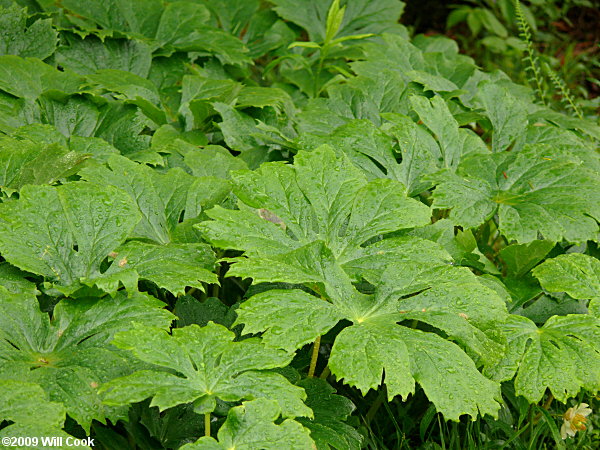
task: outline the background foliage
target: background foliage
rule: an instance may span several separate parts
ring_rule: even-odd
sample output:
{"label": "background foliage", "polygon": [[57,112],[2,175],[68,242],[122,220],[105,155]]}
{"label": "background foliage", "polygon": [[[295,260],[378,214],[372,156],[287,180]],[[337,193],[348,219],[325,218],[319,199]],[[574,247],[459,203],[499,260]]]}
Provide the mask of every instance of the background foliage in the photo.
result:
{"label": "background foliage", "polygon": [[[571,11],[593,11],[591,2],[469,2],[453,5],[442,20],[455,40],[428,31],[411,4],[400,25],[406,4],[398,0],[237,0],[164,2],[160,0],[0,0],[0,417],[0,436],[93,436],[99,448],[187,449],[530,448],[596,448],[599,444],[597,392],[600,387],[600,166],[594,58],[597,48],[562,48],[556,33],[572,33]],[[560,436],[566,410],[585,402],[594,411],[572,439]]]}

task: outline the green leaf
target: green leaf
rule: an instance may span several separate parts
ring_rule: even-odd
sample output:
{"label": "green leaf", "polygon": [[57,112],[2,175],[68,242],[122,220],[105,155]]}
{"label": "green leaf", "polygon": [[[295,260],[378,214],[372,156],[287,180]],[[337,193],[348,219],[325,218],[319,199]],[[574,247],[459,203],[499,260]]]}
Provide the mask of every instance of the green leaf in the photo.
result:
{"label": "green leaf", "polygon": [[281,414],[281,410],[276,401],[265,399],[257,399],[252,401],[245,402],[240,406],[231,409],[225,422],[218,432],[218,441],[210,437],[200,438],[196,443],[184,445],[182,450],[217,449],[228,449],[251,450],[260,448],[266,450],[278,450],[285,448],[304,450],[310,450],[315,447],[307,429],[303,428],[301,424],[288,418],[279,424],[275,423]]}
{"label": "green leaf", "polygon": [[505,263],[508,276],[517,278],[526,274],[546,256],[555,245],[552,241],[535,240],[527,244],[512,244],[500,250],[499,255]]}
{"label": "green leaf", "polygon": [[80,77],[71,72],[64,71],[60,71],[50,66],[35,58],[21,58],[17,56],[10,55],[0,56],[0,89],[14,96],[31,100],[35,99],[44,92],[51,90],[57,90],[69,94],[77,92],[81,81]]}
{"label": "green leaf", "polygon": [[184,219],[195,219],[200,213],[201,207],[205,205],[211,206],[229,192],[229,185],[226,181],[211,177],[201,178],[191,176],[179,169],[173,169],[164,174],[160,174],[148,166],[136,163],[121,156],[113,156],[108,159],[107,166],[96,166],[87,168],[81,171],[80,175],[86,180],[96,183],[114,186],[127,193],[132,202],[136,202],[142,217],[138,223],[131,237],[150,239],[156,243],[165,244],[171,242],[173,234],[178,226],[181,215],[185,210]]}
{"label": "green leaf", "polygon": [[[370,33],[377,34],[394,30],[398,20],[404,8],[404,3],[397,0],[377,0],[373,1],[363,0],[356,0],[345,5],[345,11],[340,29],[336,29],[338,37]],[[286,0],[273,0],[277,13],[286,19],[302,27],[308,32],[310,40],[316,42],[321,42],[325,40],[328,14],[331,5],[331,1],[305,0],[298,1]]]}
{"label": "green leaf", "polygon": [[274,88],[247,86],[244,86],[240,91],[237,100],[236,107],[241,108],[254,107],[263,108],[269,106],[273,106],[279,113],[283,110],[287,111],[291,111],[293,107],[292,100],[288,93],[282,89]]}
{"label": "green leaf", "polygon": [[[215,245],[265,255],[289,251],[299,246],[320,240],[324,241],[337,257],[343,258],[369,239],[384,233],[429,223],[429,211],[427,207],[405,196],[403,185],[391,180],[375,180],[369,183],[358,169],[343,155],[337,156],[329,147],[322,147],[314,151],[298,153],[293,167],[279,163],[267,163],[255,172],[243,171],[233,173],[234,193],[245,203],[259,211],[255,212],[246,209],[239,211],[213,210],[208,212],[209,217],[220,217],[220,222],[204,222],[201,228]],[[254,231],[244,234],[246,229],[258,227],[261,231],[259,235]]]}
{"label": "green leaf", "polygon": [[552,147],[564,154],[572,154],[583,162],[587,167],[600,173],[600,154],[594,151],[594,144],[580,137],[574,132],[567,129],[562,129],[555,126],[546,125],[544,126],[538,122],[533,125],[529,125],[525,132],[518,137],[513,147],[513,150],[519,150],[528,144],[544,144]]}
{"label": "green leaf", "polygon": [[178,327],[183,327],[187,325],[196,324],[202,326],[206,326],[210,320],[231,329],[236,318],[236,311],[232,308],[228,308],[220,299],[211,296],[202,302],[189,295],[178,297],[175,307],[174,314],[178,317],[177,324]]}
{"label": "green leaf", "polygon": [[600,300],[600,261],[592,256],[576,253],[565,254],[554,258],[548,259],[538,266],[533,271],[533,275],[537,278],[544,289],[549,292],[565,292],[570,296],[577,299],[585,299]]}
{"label": "green leaf", "polygon": [[598,226],[595,219],[600,218],[599,202],[588,201],[600,197],[600,180],[597,174],[586,169],[580,162],[570,155],[563,155],[544,146],[530,146],[520,151],[488,155],[471,155],[463,160],[455,175],[447,174],[433,193],[435,208],[452,208],[450,218],[455,224],[468,228],[476,227],[497,214],[499,218],[499,229],[506,238],[522,243],[535,241],[540,233],[544,239],[555,242],[565,239],[571,242],[580,242],[597,238]]}
{"label": "green leaf", "polygon": [[458,127],[458,124],[450,112],[446,103],[440,96],[435,96],[430,100],[425,97],[419,96],[411,96],[410,100],[413,108],[424,123],[438,138],[445,168],[454,168],[458,166],[463,150],[464,135]]}
{"label": "green leaf", "polygon": [[66,96],[61,93],[53,91],[51,92],[42,93],[38,100],[41,116],[41,122],[47,123],[56,128],[59,132],[68,137],[74,135],[89,137],[94,135],[96,128],[100,122],[103,108],[96,104],[89,98],[79,95]]}
{"label": "green leaf", "polygon": [[243,65],[251,62],[247,55],[248,50],[238,38],[220,29],[214,28],[206,24],[210,16],[209,10],[202,4],[179,1],[168,4],[165,8],[160,21],[156,35],[157,44],[162,47],[173,48],[183,51],[207,51],[214,54],[223,64]]}
{"label": "green leaf", "polygon": [[38,301],[32,295],[12,294],[0,287],[0,371],[4,370],[17,380],[39,383],[47,393],[51,401],[63,403],[69,415],[88,431],[92,420],[96,419],[104,423],[106,416],[112,420],[123,417],[123,410],[105,408],[97,394],[99,384],[132,371],[131,364],[122,354],[111,349],[108,344],[115,332],[130,328],[133,321],[143,322],[149,326],[168,328],[174,316],[163,308],[165,304],[145,294],[137,294],[129,298],[124,295],[118,295],[114,298],[83,298],[75,300],[61,300],[54,309],[52,321],[47,313],[40,311]]}
{"label": "green leaf", "polygon": [[0,250],[7,261],[24,270],[43,276],[64,294],[72,293],[81,287],[80,280],[84,278],[93,278],[100,275],[100,263],[125,240],[139,220],[137,209],[126,194],[115,188],[92,183],[74,182],[57,187],[27,185],[21,191],[19,200],[6,202],[0,205]]}
{"label": "green leaf", "polygon": [[259,151],[265,155],[267,151],[264,144],[259,137],[260,132],[256,125],[256,121],[252,118],[244,113],[237,111],[232,106],[219,102],[213,104],[214,109],[220,114],[223,120],[218,124],[227,145],[232,149],[243,153],[246,152]]}
{"label": "green leaf", "polygon": [[335,390],[325,381],[318,378],[306,378],[298,384],[305,389],[307,396],[306,404],[314,411],[314,420],[302,418],[296,420],[310,430],[311,437],[315,442],[318,450],[336,449],[359,450],[364,437],[351,426],[345,422],[355,409],[354,404],[347,398],[339,394],[335,394]]}
{"label": "green leaf", "polygon": [[401,328],[389,323],[370,322],[346,328],[337,336],[329,362],[329,366],[333,373],[344,379],[347,384],[357,387],[365,396],[370,389],[376,389],[380,386],[384,371],[386,376],[385,381],[388,391],[388,397],[391,401],[398,394],[405,400],[408,395],[415,392],[415,381],[411,374],[411,363],[403,332]]}
{"label": "green leaf", "polygon": [[66,35],[66,45],[61,45],[56,52],[56,60],[63,67],[74,71],[82,75],[91,75],[100,70],[110,69],[129,72],[143,78],[148,76],[152,60],[150,46],[138,40],[110,39],[101,40],[93,36],[83,39]]}
{"label": "green leaf", "polygon": [[[358,77],[349,79],[346,83],[332,85],[327,89],[328,99],[316,98],[310,100],[303,110],[296,118],[298,131],[302,133],[327,134],[352,119],[368,119],[378,127],[381,123],[381,113],[394,112],[409,113],[404,99],[406,83],[398,76],[388,70],[378,72],[370,77]],[[299,86],[310,95],[310,90]]]}
{"label": "green leaf", "polygon": [[[285,48],[293,42],[296,36],[295,33],[286,22],[273,16],[271,11],[262,10],[254,16],[249,24],[245,34],[244,39],[249,50],[249,56],[256,59],[271,51],[277,51],[278,49]],[[251,2],[240,0],[244,5],[251,4]]]}
{"label": "green leaf", "polygon": [[37,20],[28,26],[26,24],[28,16],[26,9],[21,9],[14,4],[10,7],[6,8],[0,7],[0,27],[3,31],[0,37],[0,55],[15,55],[23,57],[32,57],[41,59],[45,59],[53,54],[56,47],[57,39],[58,35],[53,28],[51,19],[43,19]]}
{"label": "green leaf", "polygon": [[6,137],[0,137],[0,161],[4,169],[0,176],[0,189],[9,193],[18,190],[27,184],[51,184],[61,178],[74,173],[77,169],[90,156],[78,152],[72,151],[58,144],[42,144],[26,140],[22,140]]}
{"label": "green leaf", "polygon": [[119,94],[130,103],[138,106],[142,112],[156,123],[160,125],[166,123],[166,116],[164,112],[160,107],[160,99],[158,91],[156,87],[151,81],[125,71],[112,69],[101,69],[95,73],[87,76],[86,89],[103,94],[106,92],[113,92]]}
{"label": "green leaf", "polygon": [[[310,152],[298,152],[293,166],[277,163],[264,164],[258,171],[233,172],[235,194],[244,204],[239,212],[215,208],[207,213],[216,221],[201,224],[204,234],[214,245],[245,251],[245,257],[232,258],[228,276],[252,277],[255,282],[303,284],[311,292],[272,290],[253,296],[238,308],[238,323],[245,324],[245,332],[264,332],[264,344],[289,350],[303,346],[329,330],[342,319],[354,322],[336,338],[330,360],[331,373],[366,392],[381,385],[383,372],[391,396],[409,394],[420,377],[407,378],[413,360],[402,346],[407,333],[396,322],[413,320],[438,330],[465,350],[433,333],[431,339],[440,339],[433,352],[447,353],[446,343],[469,364],[457,379],[482,387],[480,396],[473,400],[457,396],[453,402],[431,390],[440,410],[456,420],[461,413],[476,415],[478,409],[492,413],[499,407],[495,400],[497,385],[486,380],[476,369],[473,360],[485,365],[494,364],[502,353],[502,347],[486,335],[506,314],[504,301],[493,291],[483,286],[469,270],[450,266],[450,256],[435,243],[417,238],[383,238],[384,234],[428,223],[428,211],[405,197],[401,185],[391,180],[377,179],[369,183],[344,154],[338,156],[327,146]],[[370,295],[356,291],[351,281],[368,281]],[[444,382],[432,374],[429,383],[440,385]],[[396,336],[392,346],[389,336]]]}
{"label": "green leaf", "polygon": [[386,127],[386,132],[394,137],[397,141],[400,149],[402,160],[400,166],[396,171],[398,181],[402,182],[407,188],[409,195],[415,195],[430,187],[430,182],[423,178],[435,172],[439,169],[442,156],[439,146],[430,134],[422,127],[416,124],[406,116],[388,113],[383,117],[392,123]]}
{"label": "green leaf", "polygon": [[218,112],[212,103],[219,102],[227,104],[232,104],[242,87],[241,84],[229,79],[214,79],[202,76],[194,75],[185,75],[182,80],[182,87],[181,104],[178,111],[185,117],[186,121],[187,129],[191,129],[195,127],[205,127],[207,119]]}
{"label": "green leaf", "polygon": [[515,139],[524,132],[527,126],[527,111],[524,103],[500,83],[485,82],[480,84],[479,89],[479,98],[484,107],[493,127],[492,144],[492,151],[499,152],[506,150]]}
{"label": "green leaf", "polygon": [[37,295],[38,293],[35,283],[32,282],[26,279],[27,274],[6,262],[2,262],[0,265],[0,285],[13,294],[22,294]]}
{"label": "green leaf", "polygon": [[219,23],[222,28],[234,35],[239,35],[249,23],[257,19],[254,15],[259,9],[260,3],[258,0],[223,0],[218,5],[208,0],[201,1],[211,10],[212,14],[218,17]]}
{"label": "green leaf", "polygon": [[242,170],[248,168],[244,161],[235,157],[226,149],[222,147],[213,145],[209,145],[197,150],[196,148],[194,152],[189,152],[184,155],[184,162],[191,171],[194,176],[198,177],[211,176],[226,179],[230,179],[230,170]]}
{"label": "green leaf", "polygon": [[[114,31],[151,38],[155,36],[159,20],[164,9],[162,0],[149,0],[142,2],[131,0],[63,0],[62,5],[69,13],[73,13],[81,18],[87,18],[99,25],[107,32]],[[85,23],[90,31],[99,31],[89,26],[89,22],[78,21],[78,25]]]}
{"label": "green leaf", "polygon": [[343,153],[371,179],[376,178],[388,178],[403,181],[393,149],[393,140],[376,127],[371,121],[364,119],[362,120],[352,120],[337,128],[331,133],[326,136],[304,133],[299,136],[298,143],[301,149],[312,150],[324,144],[331,146],[339,154]]}
{"label": "green leaf", "polygon": [[414,392],[415,380],[418,380],[428,397],[447,419],[457,420],[461,414],[468,414],[475,418],[478,413],[496,415],[498,408],[499,390],[498,385],[482,376],[477,370],[472,360],[455,345],[434,334],[378,322],[372,321],[363,324],[347,328],[338,337],[333,347],[329,365],[333,372],[361,390],[365,395],[368,390],[379,386],[384,371],[390,401],[395,395],[400,395],[404,398]]}
{"label": "green leaf", "polygon": [[4,380],[0,379],[0,420],[8,420],[20,424],[25,424],[61,428],[66,417],[65,413],[65,409],[62,404],[48,401],[48,396],[39,385],[32,383],[14,380]]}
{"label": "green leaf", "polygon": [[[66,433],[62,429],[66,414],[64,406],[60,403],[48,401],[48,396],[40,386],[34,383],[26,382],[19,380],[3,379],[0,373],[0,413],[0,420],[15,422],[0,431],[0,438],[12,438],[18,443],[20,438],[31,439],[31,443],[35,443],[36,438],[38,443],[35,447],[27,446],[21,446],[16,448],[43,448],[42,438],[47,438],[49,442],[54,437],[60,437],[64,443],[67,438],[76,439]],[[90,448],[86,446],[72,446],[72,448]],[[59,448],[67,448],[65,445]]]}
{"label": "green leaf", "polygon": [[[108,158],[108,166],[94,166],[81,171],[81,175],[88,180],[117,187],[128,194],[132,202],[136,202],[142,217],[131,237],[150,239],[159,245],[149,243],[131,242],[115,249],[111,256],[116,261],[100,276],[90,277],[84,282],[95,285],[108,292],[115,292],[121,282],[130,293],[136,291],[139,278],[149,280],[177,295],[184,293],[185,287],[189,286],[204,290],[203,283],[217,283],[217,278],[212,272],[215,262],[214,254],[207,245],[185,241],[184,229],[196,222],[203,206],[211,206],[225,197],[229,192],[229,182],[212,177],[200,178],[189,175],[178,168],[161,174],[146,166],[120,156]],[[170,268],[166,271],[165,264]]]}
{"label": "green leaf", "polygon": [[218,278],[212,271],[216,263],[216,259],[211,248],[205,244],[174,244],[158,245],[133,241],[126,244],[116,249],[111,256],[115,259],[111,266],[98,278],[89,280],[88,283],[92,283],[107,292],[116,292],[121,281],[129,293],[137,291],[138,280],[142,279],[152,281],[160,288],[166,289],[175,295],[184,295],[186,287],[194,287],[203,291],[204,287],[203,283],[218,284]]}
{"label": "green leaf", "polygon": [[151,139],[143,133],[146,127],[152,123],[140,112],[136,106],[118,102],[110,104],[102,113],[101,119],[95,131],[95,136],[100,137],[118,149],[125,155],[131,155],[148,148]]}
{"label": "green leaf", "polygon": [[245,302],[242,308],[238,310],[238,317],[236,323],[246,324],[243,332],[252,334],[264,331],[262,338],[266,345],[281,348],[289,352],[314,340],[315,336],[324,334],[345,317],[330,303],[299,290],[269,290],[269,291],[253,296],[250,301]]}
{"label": "green leaf", "polygon": [[516,393],[523,396],[532,403],[539,403],[548,387],[556,399],[564,403],[568,398],[573,397],[583,388],[595,393],[600,387],[600,353],[600,321],[592,316],[577,314],[564,316],[552,316],[541,329],[527,318],[512,315],[502,328],[508,340],[508,348],[504,359],[495,367],[490,368],[487,372],[491,377],[500,381],[511,379],[516,373],[515,384]]}
{"label": "green leaf", "polygon": [[199,26],[206,23],[210,17],[210,12],[204,5],[192,2],[177,1],[172,3],[167,4],[161,17],[155,37],[159,45],[163,47],[170,44],[177,45],[177,42],[183,40],[192,33],[198,30]]}
{"label": "green leaf", "polygon": [[241,40],[222,30],[206,26],[202,26],[194,31],[171,44],[181,51],[191,52],[195,51],[202,52],[208,52],[213,55],[223,64],[229,64],[239,66],[244,66],[252,62],[248,55],[248,50]]}
{"label": "green leaf", "polygon": [[156,365],[156,369],[140,371],[128,376],[114,380],[103,386],[102,390],[106,393],[104,400],[106,404],[121,405],[137,402],[149,397],[153,398],[151,406],[157,406],[162,410],[184,403],[194,402],[197,413],[208,413],[214,410],[217,398],[228,401],[266,397],[277,400],[285,417],[312,416],[312,412],[301,402],[305,397],[304,391],[292,385],[282,376],[267,370],[286,366],[293,356],[286,352],[266,347],[257,339],[249,339],[239,342],[233,342],[235,335],[223,326],[210,322],[207,326],[201,328],[195,325],[174,329],[171,336],[161,330],[144,325],[125,333],[118,334],[112,343],[120,348],[130,351],[138,358],[145,362]]}

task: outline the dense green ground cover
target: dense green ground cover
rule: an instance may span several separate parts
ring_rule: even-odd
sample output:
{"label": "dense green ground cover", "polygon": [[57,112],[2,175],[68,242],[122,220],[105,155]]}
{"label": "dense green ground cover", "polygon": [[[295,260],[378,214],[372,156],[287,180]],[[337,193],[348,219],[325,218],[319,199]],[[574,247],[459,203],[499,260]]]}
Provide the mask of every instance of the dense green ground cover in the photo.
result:
{"label": "dense green ground cover", "polygon": [[[98,448],[186,449],[533,448],[593,448],[599,444],[597,393],[600,387],[600,185],[599,128],[593,121],[551,109],[501,71],[483,72],[450,38],[411,36],[398,21],[404,6],[400,0],[274,0],[164,1],[158,0],[0,0],[0,433],[5,447],[43,448],[41,437],[93,437]],[[564,416],[568,409],[589,403],[593,410]]]}

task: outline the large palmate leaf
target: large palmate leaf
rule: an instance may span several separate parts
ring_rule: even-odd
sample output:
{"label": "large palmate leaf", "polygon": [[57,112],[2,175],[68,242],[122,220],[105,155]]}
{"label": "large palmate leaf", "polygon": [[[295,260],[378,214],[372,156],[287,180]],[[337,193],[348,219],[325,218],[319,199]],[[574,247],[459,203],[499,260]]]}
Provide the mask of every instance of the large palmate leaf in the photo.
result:
{"label": "large palmate leaf", "polygon": [[596,393],[600,388],[600,324],[599,318],[581,314],[575,314],[564,316],[553,316],[540,329],[530,320],[524,317],[511,315],[503,327],[508,340],[508,349],[502,361],[495,367],[490,368],[489,375],[500,381],[511,379],[516,373],[515,384],[516,393],[523,396],[533,403],[539,402],[548,388],[555,398],[562,402],[576,395],[582,388]]}
{"label": "large palmate leaf", "polygon": [[309,450],[314,449],[314,445],[308,430],[294,420],[286,419],[280,423],[275,423],[281,415],[281,408],[275,401],[261,398],[246,402],[242,405],[231,409],[225,422],[218,432],[217,439],[209,437],[203,437],[194,443],[180,447],[185,450],[220,450],[228,449],[251,450],[257,449],[272,450],[288,449]]}
{"label": "large palmate leaf", "polygon": [[118,295],[114,298],[85,298],[74,300],[63,300],[54,308],[52,321],[47,313],[41,312],[36,298],[30,295],[12,294],[0,287],[0,371],[6,377],[40,384],[47,393],[51,401],[63,403],[69,415],[88,431],[93,419],[103,422],[107,416],[113,420],[123,417],[124,411],[105,407],[96,393],[100,384],[118,376],[126,375],[132,371],[131,361],[123,354],[115,350],[109,343],[114,333],[130,328],[133,321],[143,322],[151,326],[168,328],[174,316],[162,308],[164,304],[154,298],[144,294],[137,294],[129,298],[124,295]]}
{"label": "large palmate leaf", "polygon": [[[383,370],[390,398],[414,392],[415,381],[419,382],[440,412],[453,419],[464,413],[476,416],[478,411],[496,414],[498,386],[482,376],[469,356],[482,364],[493,364],[503,349],[486,335],[486,331],[505,316],[504,304],[497,294],[480,284],[467,269],[449,266],[446,259],[437,259],[434,250],[423,252],[419,245],[412,247],[410,241],[405,245],[396,245],[393,253],[386,254],[383,246],[360,260],[365,269],[363,275],[376,286],[376,293],[370,297],[356,291],[331,254],[324,246],[309,245],[270,260],[250,257],[233,265],[230,272],[234,275],[249,276],[258,281],[301,283],[321,293],[322,299],[300,291],[271,290],[252,297],[238,308],[238,322],[245,325],[245,331],[253,333],[264,331],[263,339],[267,345],[289,349],[297,348],[329,330],[342,318],[354,324],[343,330],[334,342],[329,364],[333,374],[365,392],[381,385]],[[459,345],[445,340],[437,334],[409,329],[396,323],[405,320],[414,320],[440,330]],[[466,386],[477,387],[471,393],[465,392]],[[360,273],[360,266],[356,265],[351,272]],[[449,391],[465,394],[448,396]]]}
{"label": "large palmate leaf", "polygon": [[55,51],[57,40],[57,33],[52,27],[52,19],[47,19],[37,20],[28,27],[26,26],[27,16],[27,9],[20,9],[15,3],[10,7],[6,8],[0,7],[0,28],[3,32],[0,36],[0,55],[4,55],[9,54],[24,57],[32,57],[42,59],[49,57]]}
{"label": "large palmate leaf", "polygon": [[564,154],[545,146],[524,147],[520,152],[499,153],[492,155],[472,155],[462,161],[455,175],[447,174],[434,192],[434,208],[452,208],[449,217],[455,224],[471,228],[479,225],[498,213],[500,232],[509,239],[524,243],[534,241],[541,234],[545,239],[556,242],[565,239],[574,243],[597,238],[598,228],[596,220],[600,218],[600,181],[598,174],[588,169],[573,156]]}
{"label": "large palmate leaf", "polygon": [[[378,128],[369,119],[351,120],[326,135],[311,133],[303,133],[295,140],[300,148],[310,150],[322,144],[329,144],[339,153],[345,153],[351,161],[363,170],[369,179],[376,178],[389,178],[399,181],[405,185],[410,195],[415,195],[432,186],[432,182],[425,177],[434,173],[443,168],[457,164],[462,154],[467,152],[488,153],[487,148],[482,140],[473,133],[459,127],[442,100],[438,98],[434,103],[444,105],[445,115],[434,120],[428,118],[434,116],[431,112],[421,111],[427,123],[431,124],[436,135],[444,137],[443,153],[435,139],[425,126],[417,124],[407,116],[394,113],[383,113],[382,117],[390,122]],[[450,147],[447,142],[455,142]],[[431,103],[425,99],[425,105]],[[418,100],[423,97],[413,97]]]}
{"label": "large palmate leaf", "polygon": [[114,292],[121,281],[129,291],[137,290],[137,279],[147,279],[175,294],[181,294],[186,286],[203,289],[203,283],[217,283],[217,278],[212,272],[216,259],[209,246],[195,242],[176,242],[186,235],[183,231],[196,222],[204,206],[211,206],[226,197],[229,192],[229,181],[214,177],[194,177],[177,168],[161,174],[147,166],[120,156],[114,156],[108,159],[107,166],[98,165],[81,170],[82,177],[93,182],[111,185],[128,194],[132,202],[136,203],[142,217],[130,237],[152,241],[154,243],[130,242],[114,250],[112,257],[114,261],[110,268],[100,277],[90,280],[108,292]]}
{"label": "large palmate leaf", "polygon": [[239,342],[232,342],[236,335],[222,326],[210,322],[204,328],[194,325],[174,329],[172,336],[159,329],[144,325],[117,335],[113,342],[119,348],[130,351],[142,361],[156,365],[156,369],[139,371],[131,375],[111,381],[102,388],[106,394],[104,400],[108,405],[124,405],[152,397],[151,406],[157,406],[162,410],[184,403],[193,402],[197,413],[211,413],[215,408],[217,399],[228,401],[266,397],[277,401],[284,417],[312,416],[312,411],[301,402],[305,397],[304,391],[288,382],[283,376],[267,370],[285,366],[291,361],[292,355],[284,351],[266,347],[257,339],[250,339]]}
{"label": "large palmate leaf", "polygon": [[247,205],[257,210],[252,211],[247,208],[237,211],[215,208],[206,214],[218,220],[214,222],[204,222],[201,228],[212,243],[223,248],[232,248],[243,250],[248,254],[265,256],[288,252],[293,249],[317,241],[324,241],[338,259],[345,260],[365,242],[381,234],[428,223],[430,215],[429,210],[425,205],[406,197],[404,186],[391,180],[376,180],[368,182],[362,172],[343,154],[338,157],[331,148],[323,147],[311,152],[302,152],[297,155],[294,166],[277,163],[264,164],[257,172],[243,171],[232,172],[235,194]]}
{"label": "large palmate leaf", "polygon": [[[479,373],[473,360],[482,365],[494,364],[503,349],[485,333],[506,315],[504,303],[496,293],[480,284],[470,271],[450,265],[451,258],[438,244],[418,238],[373,239],[381,234],[427,222],[428,212],[394,189],[392,180],[376,180],[369,183],[345,156],[336,157],[331,149],[324,147],[312,152],[299,152],[293,166],[278,164],[265,165],[257,172],[234,172],[235,192],[246,205],[259,209],[257,214],[246,207],[238,212],[215,208],[208,213],[215,221],[201,224],[207,236],[216,246],[245,250],[245,257],[235,258],[227,275],[253,278],[254,282],[280,282],[304,285],[320,296],[297,290],[272,290],[253,296],[238,309],[238,323],[245,325],[244,332],[263,333],[263,340],[268,346],[292,350],[313,340],[345,319],[354,324],[343,330],[334,343],[329,364],[333,374],[365,392],[381,384],[384,369],[389,398],[414,392],[415,382],[419,382],[436,405],[448,418],[457,419],[463,412],[476,417],[478,411],[496,414],[498,386]],[[396,323],[407,319],[441,331],[451,342],[434,333],[408,329]],[[352,281],[368,281],[374,294],[361,293],[352,285]],[[464,392],[466,386],[477,386],[476,394],[448,397],[447,391]]]}
{"label": "large palmate leaf", "polygon": [[81,285],[80,280],[101,277],[100,263],[126,239],[140,218],[135,205],[125,193],[113,187],[93,183],[75,182],[58,187],[26,185],[21,191],[19,200],[6,202],[0,205],[0,251],[6,260],[19,268],[43,276],[58,289],[67,294],[76,291]]}

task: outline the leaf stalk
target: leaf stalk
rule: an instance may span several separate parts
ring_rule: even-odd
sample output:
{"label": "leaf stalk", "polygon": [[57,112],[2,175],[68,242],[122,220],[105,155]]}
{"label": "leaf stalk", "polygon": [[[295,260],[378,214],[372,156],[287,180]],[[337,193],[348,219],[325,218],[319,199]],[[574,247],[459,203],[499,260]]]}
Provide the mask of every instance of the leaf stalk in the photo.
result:
{"label": "leaf stalk", "polygon": [[211,435],[211,413],[209,412],[210,413],[205,413],[204,418],[205,436],[210,437]]}
{"label": "leaf stalk", "polygon": [[309,378],[313,378],[314,376],[315,371],[319,353],[320,347],[321,336],[318,336],[315,340],[314,342],[310,365],[309,367],[308,376]]}

